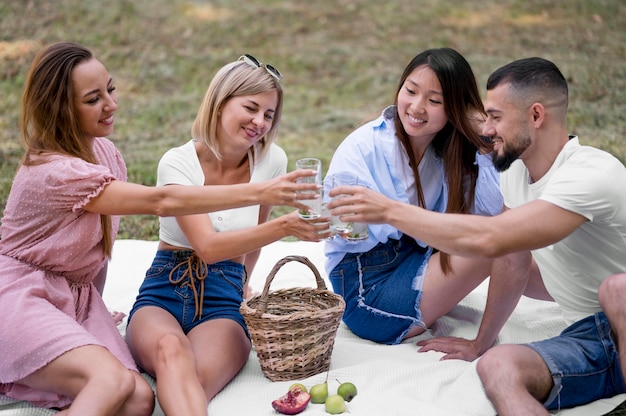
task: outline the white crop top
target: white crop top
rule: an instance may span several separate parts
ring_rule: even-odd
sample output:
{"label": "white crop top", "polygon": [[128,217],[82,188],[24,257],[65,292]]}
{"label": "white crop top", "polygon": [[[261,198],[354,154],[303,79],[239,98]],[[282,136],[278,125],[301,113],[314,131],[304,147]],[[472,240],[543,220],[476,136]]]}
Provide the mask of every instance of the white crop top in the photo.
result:
{"label": "white crop top", "polygon": [[[193,139],[183,145],[172,149],[165,153],[159,162],[157,172],[157,186],[174,184],[200,186],[204,185],[205,179],[195,147]],[[208,214],[217,232],[249,228],[258,225],[259,205],[245,207],[218,211]],[[287,163],[286,153],[279,146],[272,144],[263,158],[259,160],[255,157],[250,159],[256,161],[255,165],[251,166],[250,183],[262,182],[276,177],[286,173]],[[188,248],[193,248],[179,227],[175,217],[160,217],[159,239],[171,245]]]}

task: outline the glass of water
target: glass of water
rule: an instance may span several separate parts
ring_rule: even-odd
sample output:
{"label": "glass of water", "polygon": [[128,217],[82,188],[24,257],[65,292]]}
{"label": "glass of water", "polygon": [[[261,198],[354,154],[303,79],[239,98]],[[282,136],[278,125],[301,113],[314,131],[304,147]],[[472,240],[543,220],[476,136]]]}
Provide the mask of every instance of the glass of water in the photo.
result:
{"label": "glass of water", "polygon": [[[338,216],[331,216],[331,229],[338,235],[348,240],[353,241],[363,240],[368,238],[368,225],[364,223],[343,222]],[[331,189],[340,186],[348,186],[363,185],[359,180],[357,176],[348,172],[339,172],[332,175],[330,179],[330,185]],[[340,194],[332,198],[334,199],[346,196]]]}
{"label": "glass of water", "polygon": [[296,182],[303,183],[314,183],[318,185],[320,189],[312,191],[305,191],[302,193],[314,194],[318,194],[318,197],[314,199],[299,200],[305,205],[309,207],[308,211],[303,210],[299,210],[299,216],[303,219],[313,219],[321,217],[322,205],[322,200],[321,196],[322,191],[321,187],[322,179],[322,173],[321,160],[314,158],[304,158],[296,161],[296,169],[304,169],[317,171],[315,175],[298,178]]}

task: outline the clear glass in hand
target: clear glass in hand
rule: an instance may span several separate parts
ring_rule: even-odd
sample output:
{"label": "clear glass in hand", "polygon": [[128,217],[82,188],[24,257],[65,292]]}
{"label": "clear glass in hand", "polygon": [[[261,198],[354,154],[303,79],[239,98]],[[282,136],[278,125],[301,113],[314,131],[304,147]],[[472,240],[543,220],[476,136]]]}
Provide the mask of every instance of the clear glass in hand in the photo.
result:
{"label": "clear glass in hand", "polygon": [[[331,216],[331,229],[338,235],[348,240],[363,240],[368,238],[368,228],[367,224],[363,223],[344,222],[337,216]],[[331,189],[340,186],[350,186],[363,185],[358,179],[356,175],[346,172],[339,172],[331,176]],[[334,197],[333,199],[346,196],[341,194]]]}
{"label": "clear glass in hand", "polygon": [[305,219],[313,219],[321,217],[322,205],[322,193],[321,184],[322,182],[321,177],[322,171],[320,159],[310,158],[296,160],[296,169],[316,170],[316,175],[303,177],[298,179],[297,182],[302,183],[314,183],[319,185],[319,189],[314,191],[306,191],[301,193],[313,194],[317,194],[316,199],[303,199],[299,201],[309,207],[308,211],[299,210],[299,217]]}

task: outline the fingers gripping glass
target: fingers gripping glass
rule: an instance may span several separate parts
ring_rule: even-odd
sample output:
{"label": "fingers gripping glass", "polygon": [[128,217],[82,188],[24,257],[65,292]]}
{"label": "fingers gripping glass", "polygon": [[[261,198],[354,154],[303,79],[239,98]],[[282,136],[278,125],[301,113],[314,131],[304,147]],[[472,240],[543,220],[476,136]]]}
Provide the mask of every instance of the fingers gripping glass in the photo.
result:
{"label": "fingers gripping glass", "polygon": [[242,60],[247,63],[247,64],[256,68],[264,67],[268,73],[279,81],[283,77],[280,71],[271,65],[267,64],[263,64],[256,59],[256,58],[248,54],[246,54],[241,56],[238,60]]}

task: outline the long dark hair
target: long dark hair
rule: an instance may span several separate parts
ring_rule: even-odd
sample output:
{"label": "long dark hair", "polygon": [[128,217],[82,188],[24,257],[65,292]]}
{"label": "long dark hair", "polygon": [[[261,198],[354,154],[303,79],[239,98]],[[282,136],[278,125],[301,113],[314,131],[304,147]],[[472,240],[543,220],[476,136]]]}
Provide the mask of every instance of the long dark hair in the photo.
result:
{"label": "long dark hair", "polygon": [[[94,164],[98,163],[92,149],[92,142],[85,139],[76,114],[73,97],[72,70],[78,65],[93,59],[92,53],[84,47],[74,43],[62,42],[47,46],[36,55],[28,73],[22,98],[22,110],[20,124],[22,145],[26,149],[21,163],[26,166],[45,162],[38,159],[33,159],[32,156],[50,153],[62,154],[79,158]],[[111,220],[108,215],[100,215],[103,237],[103,247],[106,255],[110,256],[113,247]]]}
{"label": "long dark hair", "polygon": [[[431,144],[436,154],[443,159],[445,176],[448,184],[448,200],[446,212],[453,213],[468,213],[473,203],[478,172],[478,167],[474,164],[476,151],[480,147],[487,147],[473,127],[471,117],[477,114],[485,114],[482,102],[475,77],[470,65],[462,55],[450,48],[428,49],[414,57],[404,70],[396,91],[395,101],[397,105],[397,97],[409,75],[419,66],[426,66],[434,71],[442,87],[444,107],[448,120],[446,126],[437,133]],[[396,112],[394,119],[397,135],[409,157],[410,166],[415,176],[419,206],[426,207],[418,170],[418,162],[415,158],[411,142]],[[444,272],[450,271],[449,257],[445,253],[441,253],[441,264]]]}

